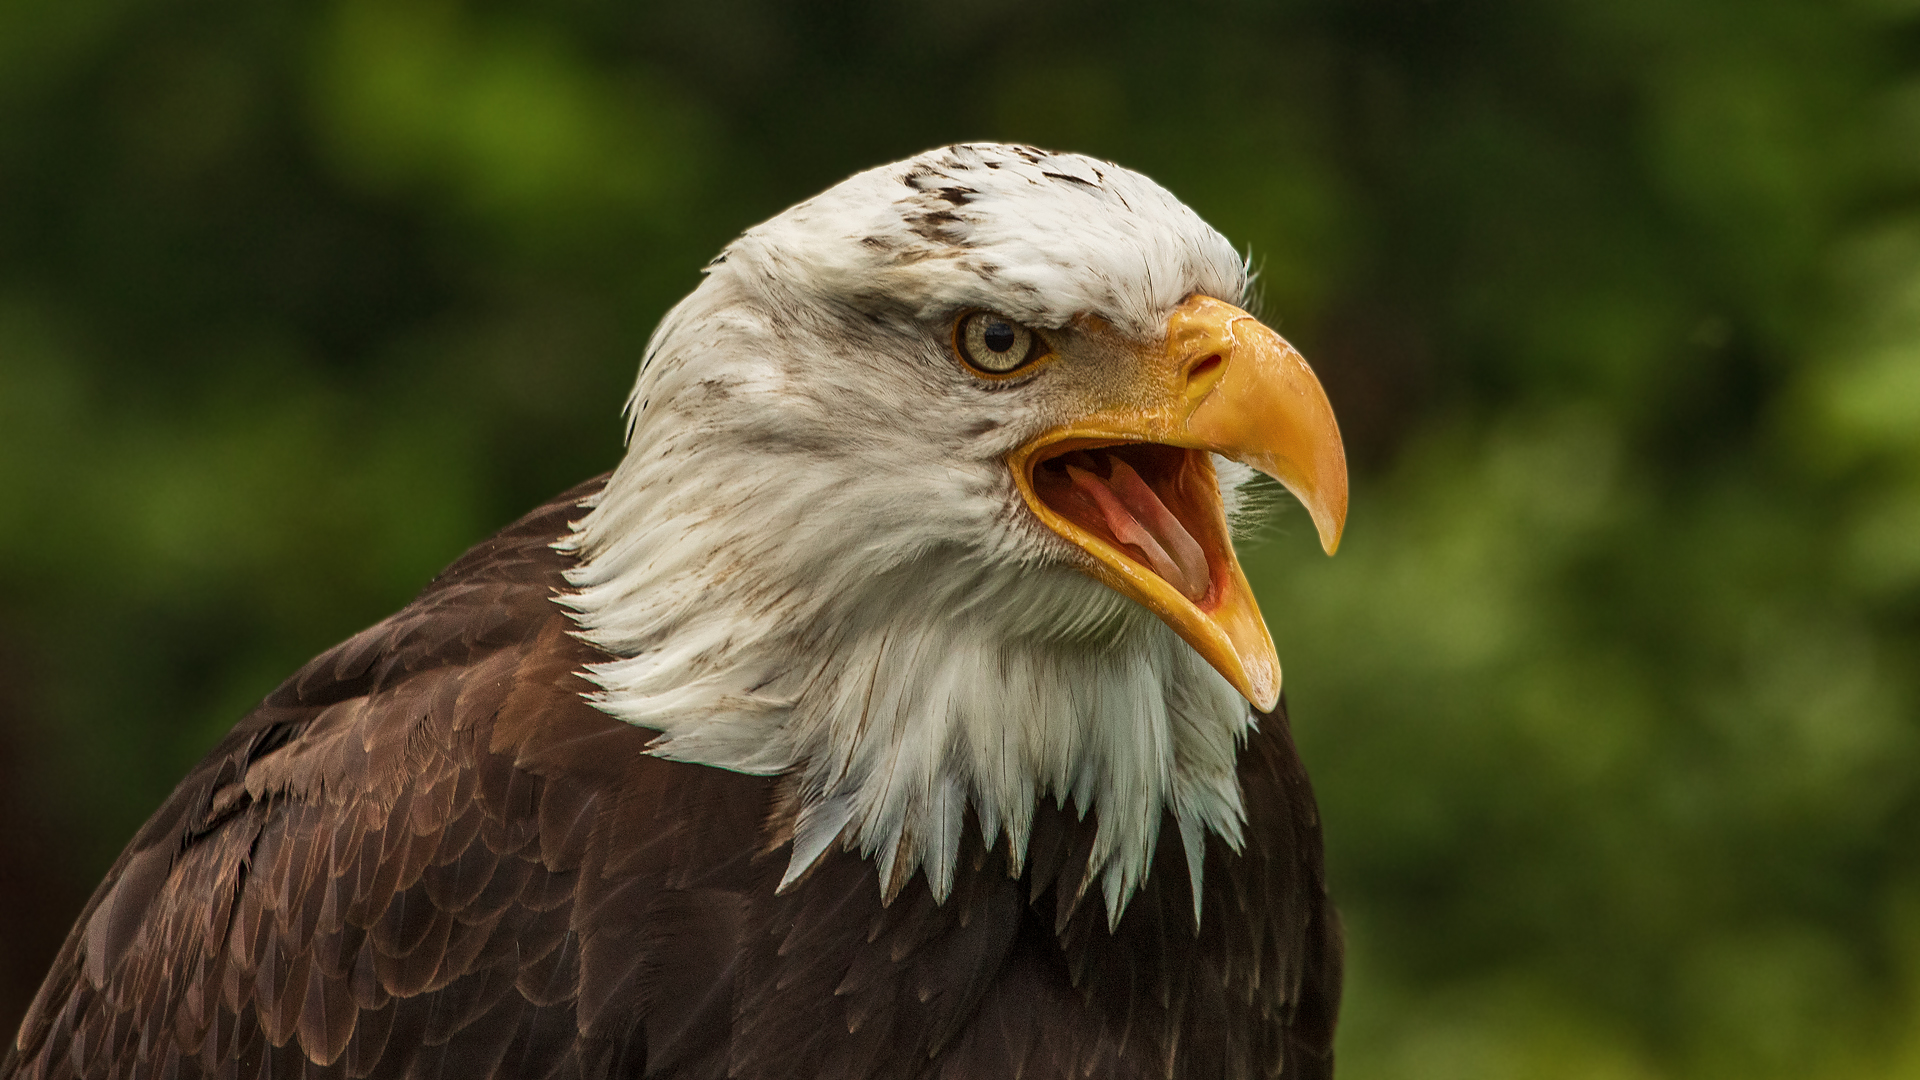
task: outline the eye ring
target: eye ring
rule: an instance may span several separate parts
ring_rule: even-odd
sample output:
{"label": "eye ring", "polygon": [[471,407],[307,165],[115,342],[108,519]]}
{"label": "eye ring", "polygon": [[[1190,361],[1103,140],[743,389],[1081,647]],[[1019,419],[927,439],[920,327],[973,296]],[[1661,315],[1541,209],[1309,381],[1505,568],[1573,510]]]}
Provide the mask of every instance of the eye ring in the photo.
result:
{"label": "eye ring", "polygon": [[974,311],[963,315],[956,321],[953,333],[955,349],[965,363],[977,373],[990,377],[1010,376],[1048,353],[1044,341],[1029,328],[1000,314],[988,311]]}

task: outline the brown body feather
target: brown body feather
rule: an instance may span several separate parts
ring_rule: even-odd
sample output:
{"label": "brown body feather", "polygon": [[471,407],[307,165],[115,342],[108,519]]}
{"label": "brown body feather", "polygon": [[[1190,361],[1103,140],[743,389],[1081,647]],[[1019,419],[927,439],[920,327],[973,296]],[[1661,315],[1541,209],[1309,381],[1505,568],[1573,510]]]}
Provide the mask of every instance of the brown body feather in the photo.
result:
{"label": "brown body feather", "polygon": [[790,822],[780,781],[647,756],[650,733],[613,720],[583,701],[582,665],[606,658],[578,640],[554,597],[568,558],[548,547],[598,481],[553,501],[459,559],[404,610],[309,663],[241,722],[140,831],[84,910],[0,1067],[0,1080],[353,1077],[483,1080],[490,1077],[992,1078],[1329,1076],[1340,967],[1339,932],[1324,893],[1318,816],[1282,712],[1263,717],[1239,764],[1248,818],[1244,852],[1208,838],[1203,925],[1196,936],[1184,856],[1169,818],[1149,878],[1111,934],[1095,888],[1081,893],[1094,824],[1048,805],[1038,814],[1023,876],[1009,878],[1005,845],[985,851],[971,825],[951,897],[937,905],[920,879],[884,906],[872,864],[837,849],[787,893],[776,895]]}

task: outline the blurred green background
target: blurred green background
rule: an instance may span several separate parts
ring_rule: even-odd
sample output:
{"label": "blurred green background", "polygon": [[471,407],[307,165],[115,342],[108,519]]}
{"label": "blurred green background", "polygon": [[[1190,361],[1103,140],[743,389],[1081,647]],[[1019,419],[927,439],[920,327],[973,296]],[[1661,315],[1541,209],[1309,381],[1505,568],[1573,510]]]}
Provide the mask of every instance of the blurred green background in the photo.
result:
{"label": "blurred green background", "polygon": [[596,0],[5,0],[0,5],[0,867],[0,1024],[9,1032],[72,917],[125,838],[226,727],[302,660],[401,604],[447,560],[539,500],[617,461],[619,403],[649,329],[731,235],[853,171],[959,138],[1021,140],[1110,157],[1155,176],[1255,256],[1268,317],[1313,359],[1340,414],[1357,474],[1346,547],[1322,560],[1303,514],[1284,511],[1248,559],[1287,668],[1298,734],[1319,788],[1352,961],[1340,1050],[1347,1078],[1920,1077],[1920,0],[1308,0],[1191,5],[970,0],[907,4],[719,0],[667,6]]}

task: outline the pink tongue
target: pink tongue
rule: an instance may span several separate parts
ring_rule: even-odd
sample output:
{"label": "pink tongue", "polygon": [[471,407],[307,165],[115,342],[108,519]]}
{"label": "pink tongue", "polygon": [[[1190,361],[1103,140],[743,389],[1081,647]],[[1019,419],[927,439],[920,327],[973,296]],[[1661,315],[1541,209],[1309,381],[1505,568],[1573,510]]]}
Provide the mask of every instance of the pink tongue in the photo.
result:
{"label": "pink tongue", "polygon": [[1209,583],[1208,565],[1202,548],[1152,489],[1123,461],[1115,459],[1109,480],[1070,464],[1065,469],[1072,483],[1096,502],[1114,538],[1141,551],[1151,569],[1195,603],[1205,596]]}

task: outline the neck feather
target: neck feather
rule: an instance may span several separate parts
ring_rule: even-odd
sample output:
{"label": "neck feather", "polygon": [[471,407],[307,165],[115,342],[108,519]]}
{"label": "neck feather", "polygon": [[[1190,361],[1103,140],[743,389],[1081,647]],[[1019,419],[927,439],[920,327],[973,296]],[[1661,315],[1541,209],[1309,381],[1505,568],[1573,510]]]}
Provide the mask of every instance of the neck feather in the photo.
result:
{"label": "neck feather", "polygon": [[[1171,811],[1187,850],[1197,919],[1203,833],[1210,829],[1238,849],[1243,818],[1234,760],[1251,721],[1245,701],[1156,618],[1070,568],[996,563],[937,546],[877,569],[842,544],[842,559],[869,564],[790,575],[780,559],[736,560],[754,545],[743,534],[786,516],[756,499],[751,518],[675,506],[675,494],[644,466],[623,467],[564,546],[579,554],[567,598],[585,638],[619,658],[592,668],[596,705],[620,720],[660,732],[651,751],[666,758],[795,780],[799,803],[785,888],[837,842],[875,860],[880,886],[889,899],[919,870],[939,900],[951,888],[966,810],[972,808],[988,848],[1004,833],[1016,874],[1022,865],[1036,801],[1045,797],[1097,815],[1096,838],[1081,891],[1097,883],[1114,922],[1151,864],[1163,811]],[[799,515],[812,500],[801,495],[778,508]]]}

